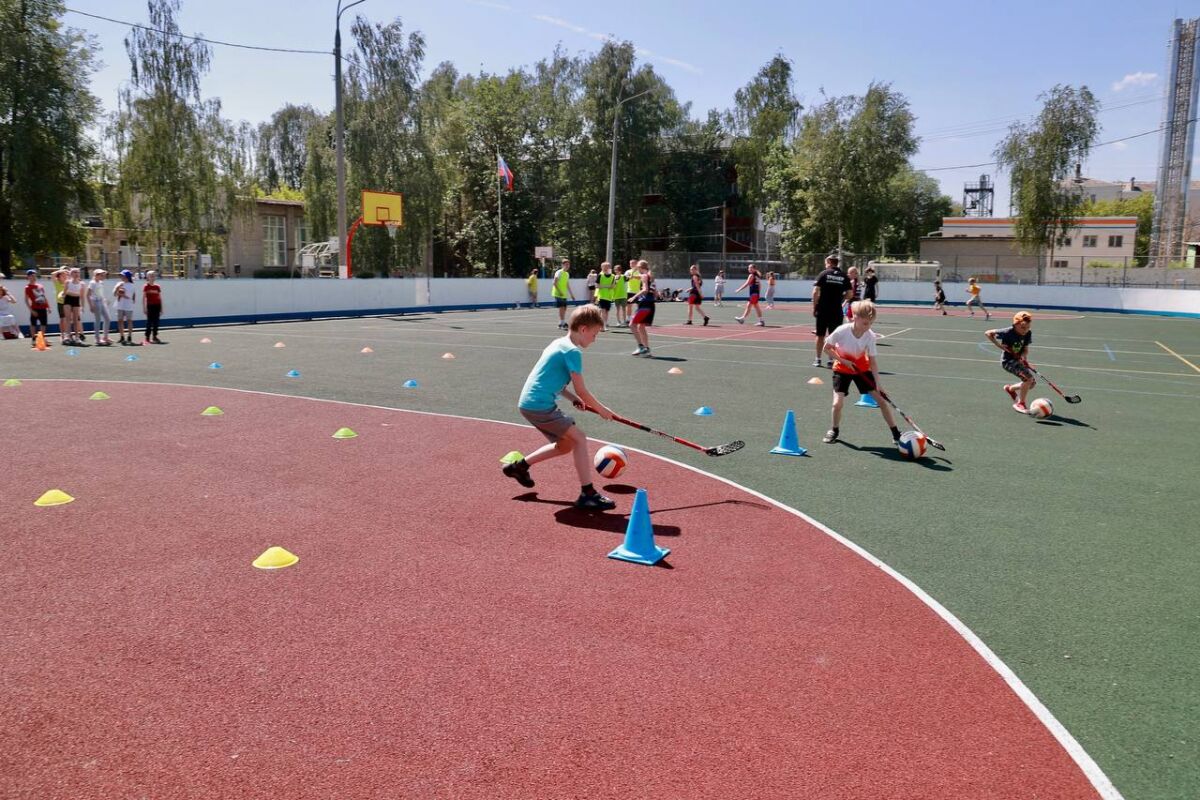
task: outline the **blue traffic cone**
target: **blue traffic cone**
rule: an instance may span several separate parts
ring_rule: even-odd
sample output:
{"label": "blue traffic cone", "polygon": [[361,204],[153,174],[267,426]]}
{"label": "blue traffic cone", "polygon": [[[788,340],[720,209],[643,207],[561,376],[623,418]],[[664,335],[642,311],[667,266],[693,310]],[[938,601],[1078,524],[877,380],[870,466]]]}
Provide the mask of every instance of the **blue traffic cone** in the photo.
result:
{"label": "blue traffic cone", "polygon": [[297,370],[293,369],[286,373],[286,377],[291,378],[301,378],[301,373]]}
{"label": "blue traffic cone", "polygon": [[795,456],[804,456],[808,450],[799,446],[796,428],[794,410],[788,410],[786,414],[777,446],[769,452],[775,454]]}
{"label": "blue traffic cone", "polygon": [[131,354],[124,359],[127,361],[135,361],[139,360],[137,355],[133,355]]}
{"label": "blue traffic cone", "polygon": [[609,553],[607,557],[647,565],[654,565],[669,553],[669,549],[655,546],[646,490],[638,488],[628,523],[624,543]]}
{"label": "blue traffic cone", "polygon": [[403,388],[417,388],[420,386],[416,380],[411,379],[406,381],[402,384]]}
{"label": "blue traffic cone", "polygon": [[698,416],[709,416],[714,414],[713,410],[709,407],[705,406],[701,406],[692,413]]}
{"label": "blue traffic cone", "polygon": [[210,369],[222,369],[223,367],[221,363],[217,362],[212,362],[209,366]]}
{"label": "blue traffic cone", "polygon": [[868,394],[863,394],[855,405],[860,407],[873,408],[879,408],[878,404],[872,396]]}

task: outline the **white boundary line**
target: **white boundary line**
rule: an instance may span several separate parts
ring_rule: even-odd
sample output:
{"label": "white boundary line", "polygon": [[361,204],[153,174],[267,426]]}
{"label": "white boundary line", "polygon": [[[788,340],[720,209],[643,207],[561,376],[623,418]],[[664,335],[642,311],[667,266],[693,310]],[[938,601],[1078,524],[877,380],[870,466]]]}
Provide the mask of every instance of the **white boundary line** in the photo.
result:
{"label": "white boundary line", "polygon": [[[761,493],[723,477],[661,455],[627,445],[620,445],[639,453],[716,480],[767,502],[799,518],[844,546],[898,582],[948,624],[993,668],[1050,732],[1074,761],[1104,800],[1125,800],[1101,769],[1079,743],[1053,714],[1021,680],[968,626],[911,580],[863,548],[804,513]],[[505,425],[520,428],[528,428],[528,424],[443,413],[394,408],[383,406],[254,390],[185,384],[132,381],[114,381],[83,379],[32,379],[32,382],[62,382],[124,384],[193,388],[295,399],[396,412]],[[603,440],[587,437],[598,443],[608,443]]]}

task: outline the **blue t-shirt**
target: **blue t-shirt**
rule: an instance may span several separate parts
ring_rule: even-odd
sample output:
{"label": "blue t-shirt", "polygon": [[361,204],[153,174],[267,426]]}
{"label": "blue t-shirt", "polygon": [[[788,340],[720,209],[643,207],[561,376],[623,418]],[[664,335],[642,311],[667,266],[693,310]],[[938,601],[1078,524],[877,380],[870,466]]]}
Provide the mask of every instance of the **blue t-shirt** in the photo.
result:
{"label": "blue t-shirt", "polygon": [[534,411],[547,411],[555,407],[558,395],[571,380],[571,373],[582,373],[582,350],[570,340],[569,335],[553,340],[545,349],[527,378],[519,400],[519,408]]}

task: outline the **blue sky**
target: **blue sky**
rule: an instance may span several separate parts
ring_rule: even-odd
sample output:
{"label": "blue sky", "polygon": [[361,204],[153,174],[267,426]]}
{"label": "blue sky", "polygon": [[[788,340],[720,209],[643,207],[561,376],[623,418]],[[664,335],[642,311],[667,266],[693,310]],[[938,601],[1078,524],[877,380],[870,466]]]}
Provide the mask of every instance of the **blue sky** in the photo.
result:
{"label": "blue sky", "polygon": [[[401,17],[407,30],[421,30],[427,42],[426,72],[441,61],[452,61],[461,72],[502,72],[546,58],[559,43],[569,53],[595,52],[605,35],[631,41],[697,116],[732,106],[734,94],[777,52],[793,61],[798,96],[807,106],[820,101],[822,91],[830,95],[861,93],[872,80],[889,82],[909,98],[923,143],[913,165],[931,170],[949,196],[961,200],[963,182],[988,172],[997,183],[997,214],[1007,213],[1007,180],[990,166],[941,169],[987,162],[1010,122],[1036,114],[1039,94],[1058,83],[1090,87],[1103,104],[1101,142],[1153,130],[1161,124],[1170,27],[1173,19],[1200,9],[1174,1],[1010,2],[820,2],[613,0],[592,3],[533,0],[440,0],[420,3],[368,0],[343,15],[343,46],[348,45],[349,19],[359,14],[376,23]],[[203,82],[204,94],[221,98],[226,117],[258,123],[288,102],[329,110],[333,106],[332,56],[272,53],[214,46],[212,69]],[[183,0],[179,20],[183,33],[257,46],[331,51],[337,0]],[[1096,149],[1083,172],[1105,180],[1154,180],[1161,137],[1157,133]],[[93,78],[93,90],[110,110],[121,82],[130,75],[123,43],[127,27],[68,12],[66,23],[96,35],[105,67]],[[143,0],[67,0],[70,9],[136,22],[147,21]],[[1192,177],[1200,177],[1200,156]]]}

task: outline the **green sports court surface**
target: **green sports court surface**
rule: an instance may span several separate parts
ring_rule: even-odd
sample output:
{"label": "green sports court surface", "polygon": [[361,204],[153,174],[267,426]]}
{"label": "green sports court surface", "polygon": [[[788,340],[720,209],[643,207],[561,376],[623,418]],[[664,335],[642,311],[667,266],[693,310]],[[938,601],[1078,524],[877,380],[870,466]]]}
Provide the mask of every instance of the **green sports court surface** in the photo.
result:
{"label": "green sports court surface", "polygon": [[[651,358],[631,358],[632,338],[623,328],[603,335],[584,354],[585,376],[592,392],[620,414],[705,445],[745,439],[744,451],[716,459],[591,415],[579,419],[589,436],[662,454],[754,489],[820,521],[906,576],[970,627],[1048,707],[1127,798],[1194,798],[1200,785],[1200,489],[1200,436],[1194,419],[1200,402],[1200,325],[1195,320],[1035,310],[1031,360],[1065,392],[1083,397],[1071,406],[1043,383],[1030,396],[1053,400],[1055,416],[1042,422],[1015,413],[1001,387],[1009,378],[982,332],[1006,325],[1012,309],[994,311],[991,323],[955,308],[948,317],[917,308],[883,307],[876,325],[885,390],[922,428],[948,448],[914,463],[900,459],[878,412],[846,403],[839,444],[820,443],[829,422],[830,371],[812,367],[813,347],[807,304],[782,304],[767,313],[767,328],[741,327],[732,320],[741,305],[707,309],[713,325],[683,327],[684,304],[659,304]],[[0,378],[127,381],[238,388],[520,423],[514,406],[525,376],[545,344],[557,335],[554,310],[523,309],[165,330],[170,346],[35,352],[20,342],[1,342]],[[787,410],[796,414],[802,459],[770,455]],[[11,422],[36,410],[20,406],[20,387],[0,388],[0,402]],[[467,474],[446,478],[486,492],[490,484]],[[514,429],[512,446],[532,449],[537,437]],[[724,532],[735,549],[740,532],[735,525]],[[712,417],[692,414],[699,406],[712,407]],[[626,480],[637,483],[636,455]],[[508,485],[495,502],[510,502]]]}

